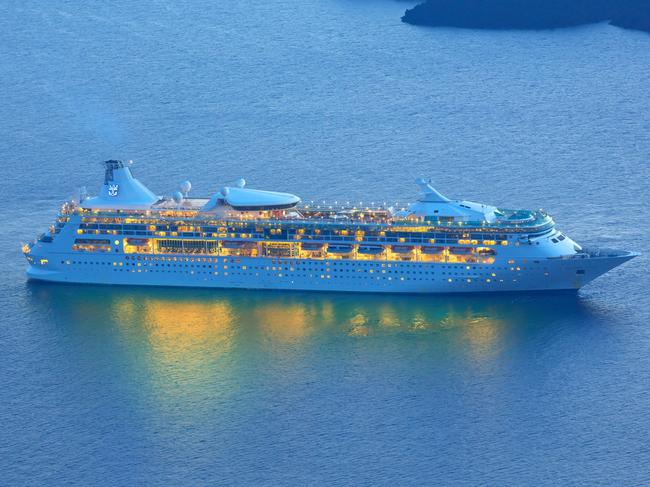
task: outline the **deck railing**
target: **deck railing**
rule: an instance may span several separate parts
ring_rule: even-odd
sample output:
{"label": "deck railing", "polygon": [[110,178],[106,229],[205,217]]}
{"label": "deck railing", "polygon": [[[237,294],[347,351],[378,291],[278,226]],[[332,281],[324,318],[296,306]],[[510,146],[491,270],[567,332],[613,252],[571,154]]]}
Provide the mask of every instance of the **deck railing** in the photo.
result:
{"label": "deck railing", "polygon": [[[545,226],[551,226],[553,221],[547,214],[540,210],[528,213],[527,218],[510,219],[506,218],[499,219],[493,222],[481,221],[454,221],[443,219],[436,219],[424,218],[412,219],[389,217],[376,213],[388,211],[385,209],[374,208],[352,209],[348,207],[344,210],[329,209],[329,204],[326,208],[320,207],[297,207],[297,215],[286,214],[282,216],[252,217],[246,215],[216,219],[214,214],[204,213],[197,211],[190,212],[186,215],[162,215],[170,209],[114,211],[115,210],[102,211],[84,210],[77,208],[73,211],[82,215],[121,219],[127,217],[155,218],[156,221],[169,222],[185,221],[190,222],[213,222],[217,225],[221,224],[245,222],[253,224],[263,224],[271,222],[278,222],[296,224],[315,224],[331,226],[354,225],[374,226],[383,228],[394,227],[422,226],[437,227],[443,229],[499,229],[515,231],[519,229],[534,229]],[[299,212],[299,211],[319,213],[306,218]],[[505,215],[516,213],[512,210],[502,210]],[[71,214],[67,212],[62,214]]]}

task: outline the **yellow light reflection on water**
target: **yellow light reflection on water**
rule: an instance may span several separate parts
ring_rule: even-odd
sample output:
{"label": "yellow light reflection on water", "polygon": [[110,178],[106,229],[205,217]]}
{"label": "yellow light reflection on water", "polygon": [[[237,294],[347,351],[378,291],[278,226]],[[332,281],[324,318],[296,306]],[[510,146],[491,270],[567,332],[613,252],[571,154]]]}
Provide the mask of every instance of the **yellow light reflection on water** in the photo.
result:
{"label": "yellow light reflection on water", "polygon": [[254,315],[262,330],[266,336],[275,340],[282,342],[293,342],[301,340],[307,336],[312,332],[313,318],[313,313],[309,312],[307,308],[304,304],[271,304],[254,309]]}
{"label": "yellow light reflection on water", "polygon": [[232,347],[234,330],[233,321],[233,312],[230,304],[225,301],[218,301],[183,299],[168,299],[145,296],[136,299],[123,295],[115,298],[112,305],[113,318],[135,353],[143,354],[147,362],[151,384],[164,396],[182,396],[199,392],[200,386],[214,379],[215,374],[225,374],[224,363],[218,362],[221,356],[228,353]]}
{"label": "yellow light reflection on water", "polygon": [[326,300],[321,303],[320,309],[320,314],[321,318],[324,323],[330,324],[334,321],[335,317],[335,307],[331,301]]}
{"label": "yellow light reflection on water", "polygon": [[171,302],[160,299],[151,299],[144,303],[144,318],[152,346],[167,359],[175,360],[181,355],[195,347],[223,352],[225,347],[229,347],[233,329],[233,319],[230,304],[223,302],[203,302],[199,301],[177,302]]}
{"label": "yellow light reflection on water", "polygon": [[394,308],[388,305],[382,305],[379,309],[379,325],[386,328],[401,327],[400,321],[396,312]]}
{"label": "yellow light reflection on water", "polygon": [[[507,326],[498,310],[476,310],[471,307],[443,303],[439,306],[423,305],[422,301],[415,301],[419,306],[398,306],[390,302],[377,303],[373,301],[351,303],[334,299],[279,300],[267,299],[251,302],[250,306],[225,299],[219,301],[183,299],[146,298],[139,301],[125,297],[114,302],[113,311],[126,334],[132,326],[145,330],[151,347],[150,355],[157,367],[174,367],[189,374],[201,375],[207,362],[230,350],[236,332],[240,340],[246,341],[247,332],[236,331],[243,326],[252,331],[248,323],[254,324],[266,339],[279,344],[298,344],[319,335],[340,332],[352,337],[363,337],[380,333],[387,336],[397,333],[426,333],[453,332],[459,341],[474,359],[482,361],[499,354],[501,336]],[[233,305],[238,307],[238,318],[234,317]]]}
{"label": "yellow light reflection on water", "polygon": [[357,340],[368,337],[360,346],[372,353],[372,348],[404,335],[412,335],[418,339],[408,342],[421,347],[436,344],[454,344],[457,353],[465,355],[478,365],[491,363],[503,350],[504,340],[522,316],[535,315],[526,304],[513,307],[511,302],[479,299],[327,295],[258,294],[248,293],[196,294],[183,291],[128,291],[120,289],[99,292],[91,289],[82,293],[70,293],[69,288],[49,289],[45,293],[58,303],[56,309],[66,322],[87,323],[90,331],[97,317],[107,316],[118,332],[118,343],[145,382],[171,401],[206,397],[205,384],[224,384],[224,389],[212,390],[211,394],[229,394],[228,382],[236,379],[250,364],[249,358],[270,352],[274,357],[294,358],[297,350],[310,350],[310,344],[338,335]]}
{"label": "yellow light reflection on water", "polygon": [[464,313],[450,312],[445,316],[441,322],[442,327],[450,329],[456,329],[462,331],[460,336],[469,347],[470,355],[475,359],[482,361],[489,359],[497,355],[501,349],[501,341],[503,330],[506,325],[499,317],[497,313],[489,314],[477,314],[467,309]]}
{"label": "yellow light reflection on water", "polygon": [[497,319],[493,317],[482,316],[470,318],[465,326],[463,335],[469,344],[475,358],[480,359],[487,359],[493,357],[500,351],[501,347],[500,341],[503,324]]}

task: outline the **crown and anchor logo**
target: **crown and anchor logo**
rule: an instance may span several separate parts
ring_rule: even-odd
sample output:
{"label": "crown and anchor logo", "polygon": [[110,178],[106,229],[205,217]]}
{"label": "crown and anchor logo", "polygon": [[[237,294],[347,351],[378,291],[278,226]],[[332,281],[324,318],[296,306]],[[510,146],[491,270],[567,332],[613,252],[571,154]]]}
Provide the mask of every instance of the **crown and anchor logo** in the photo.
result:
{"label": "crown and anchor logo", "polygon": [[118,191],[119,187],[118,184],[109,184],[108,187],[108,195],[112,197],[114,197],[118,195]]}

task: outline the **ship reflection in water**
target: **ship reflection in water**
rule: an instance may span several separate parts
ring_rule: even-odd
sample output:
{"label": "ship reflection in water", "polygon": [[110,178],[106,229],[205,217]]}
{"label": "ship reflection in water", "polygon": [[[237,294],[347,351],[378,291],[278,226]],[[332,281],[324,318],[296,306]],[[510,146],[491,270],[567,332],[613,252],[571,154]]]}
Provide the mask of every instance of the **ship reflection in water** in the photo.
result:
{"label": "ship reflection in water", "polygon": [[79,341],[80,346],[71,350],[82,363],[100,361],[109,366],[127,365],[125,373],[131,374],[143,393],[151,392],[158,407],[167,400],[228,399],[261,380],[280,386],[300,377],[307,368],[311,377],[320,374],[336,374],[336,366],[400,368],[409,367],[426,375],[426,369],[460,363],[473,372],[493,370],[532,335],[547,334],[551,337],[562,329],[588,322],[598,325],[598,313],[585,298],[574,295],[433,296],[316,294],[303,293],[168,289],[59,285],[29,283],[33,306],[45,307],[59,330]]}
{"label": "ship reflection in water", "polygon": [[[223,300],[205,301],[175,297],[157,297],[153,294],[146,296],[142,296],[119,293],[110,300],[110,318],[128,344],[137,344],[132,353],[144,353],[147,358],[152,378],[157,382],[157,387],[169,394],[183,394],[186,390],[209,382],[215,370],[225,370],[220,363],[220,357],[228,354],[232,348],[234,329],[233,312],[229,303]],[[100,310],[96,308],[91,313],[96,314]]]}

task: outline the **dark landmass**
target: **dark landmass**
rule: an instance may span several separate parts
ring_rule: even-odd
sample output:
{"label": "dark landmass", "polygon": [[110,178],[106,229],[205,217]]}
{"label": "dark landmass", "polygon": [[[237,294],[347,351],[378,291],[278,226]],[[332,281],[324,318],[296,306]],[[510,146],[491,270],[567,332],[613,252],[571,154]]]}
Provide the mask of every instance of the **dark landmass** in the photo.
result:
{"label": "dark landmass", "polygon": [[620,0],[617,10],[610,20],[611,24],[619,27],[650,32],[650,0]]}
{"label": "dark landmass", "polygon": [[607,21],[616,26],[650,32],[650,0],[426,0],[425,2],[407,10],[402,18],[403,22],[417,25],[488,29],[512,29],[535,30],[569,27]]}

